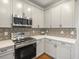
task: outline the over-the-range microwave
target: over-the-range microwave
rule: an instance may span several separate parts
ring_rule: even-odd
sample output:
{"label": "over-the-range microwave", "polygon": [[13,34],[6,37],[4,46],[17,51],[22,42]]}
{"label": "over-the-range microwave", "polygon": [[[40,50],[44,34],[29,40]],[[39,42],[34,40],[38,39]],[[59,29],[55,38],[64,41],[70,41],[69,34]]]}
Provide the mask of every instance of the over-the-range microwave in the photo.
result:
{"label": "over-the-range microwave", "polygon": [[23,27],[31,27],[32,25],[32,18],[26,19],[25,18],[13,17],[13,26],[17,26],[20,27],[18,26]]}

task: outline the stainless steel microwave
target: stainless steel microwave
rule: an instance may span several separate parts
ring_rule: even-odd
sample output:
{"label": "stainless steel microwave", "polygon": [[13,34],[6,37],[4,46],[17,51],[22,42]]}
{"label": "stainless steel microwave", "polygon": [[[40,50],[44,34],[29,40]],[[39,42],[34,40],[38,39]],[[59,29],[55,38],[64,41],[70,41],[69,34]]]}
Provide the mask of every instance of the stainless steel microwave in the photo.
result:
{"label": "stainless steel microwave", "polygon": [[32,18],[27,19],[15,17],[13,17],[13,26],[19,26],[24,27],[22,26],[27,27],[31,27],[32,25]]}

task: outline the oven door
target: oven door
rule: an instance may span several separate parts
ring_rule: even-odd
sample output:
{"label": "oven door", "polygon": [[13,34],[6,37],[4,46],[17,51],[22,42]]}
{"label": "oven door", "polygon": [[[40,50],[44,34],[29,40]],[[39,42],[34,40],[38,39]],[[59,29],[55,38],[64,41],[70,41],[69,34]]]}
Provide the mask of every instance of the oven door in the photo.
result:
{"label": "oven door", "polygon": [[36,43],[29,45],[15,50],[15,59],[31,59],[36,56]]}

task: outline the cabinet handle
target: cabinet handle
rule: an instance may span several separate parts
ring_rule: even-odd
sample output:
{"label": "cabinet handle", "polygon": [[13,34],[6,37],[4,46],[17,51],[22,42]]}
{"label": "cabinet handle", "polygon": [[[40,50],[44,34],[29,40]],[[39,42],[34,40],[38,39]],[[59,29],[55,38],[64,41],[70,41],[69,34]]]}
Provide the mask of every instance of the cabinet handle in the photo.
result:
{"label": "cabinet handle", "polygon": [[50,25],[50,28],[52,28],[52,25]]}
{"label": "cabinet handle", "polygon": [[39,29],[39,24],[38,27]]}
{"label": "cabinet handle", "polygon": [[49,39],[48,41],[53,41]]}
{"label": "cabinet handle", "polygon": [[0,51],[3,52],[7,51],[7,49],[6,49],[2,50]]}
{"label": "cabinet handle", "polygon": [[60,44],[65,45],[66,43],[61,42],[63,43]]}
{"label": "cabinet handle", "polygon": [[15,52],[14,51],[13,56],[15,56]]}
{"label": "cabinet handle", "polygon": [[59,24],[60,28],[62,27],[61,23],[60,26]]}
{"label": "cabinet handle", "polygon": [[57,45],[55,43],[54,47],[57,48]]}

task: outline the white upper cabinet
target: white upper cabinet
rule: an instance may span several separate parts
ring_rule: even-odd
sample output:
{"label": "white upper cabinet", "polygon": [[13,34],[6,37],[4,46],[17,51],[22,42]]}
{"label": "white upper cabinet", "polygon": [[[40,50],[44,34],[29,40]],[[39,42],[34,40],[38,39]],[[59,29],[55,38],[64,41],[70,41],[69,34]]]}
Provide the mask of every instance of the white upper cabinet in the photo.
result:
{"label": "white upper cabinet", "polygon": [[24,16],[28,18],[32,18],[32,13],[33,9],[32,11],[32,6],[28,4],[24,3],[24,7],[23,10]]}
{"label": "white upper cabinet", "polygon": [[13,0],[13,16],[22,17],[23,11],[23,2],[20,0]]}
{"label": "white upper cabinet", "polygon": [[39,28],[44,28],[44,11],[39,9],[38,21],[38,24]]}
{"label": "white upper cabinet", "polygon": [[58,28],[60,25],[60,20],[61,14],[60,16],[61,13],[60,12],[61,8],[60,10],[61,7],[60,6],[56,6],[54,7],[49,9],[45,11],[45,27],[48,28]]}
{"label": "white upper cabinet", "polygon": [[45,27],[50,28],[50,27],[53,28],[57,28],[61,27],[66,28],[70,28],[75,27],[74,13],[75,3],[75,1],[73,0],[69,0],[71,1],[66,1],[61,3],[61,4],[56,5],[51,8],[49,8],[49,9],[45,11]]}
{"label": "white upper cabinet", "polygon": [[7,27],[11,28],[12,20],[12,14],[13,12],[13,16],[22,17],[24,14],[26,18],[27,17],[33,18],[32,19],[33,23],[32,28],[57,28],[61,27],[66,28],[75,27],[75,21],[74,18],[75,20],[74,15],[75,17],[74,13],[75,9],[74,11],[75,7],[75,0],[66,1],[58,5],[54,6],[53,7],[46,10],[45,9],[45,13],[43,9],[44,8],[40,8],[27,3],[21,0],[0,0],[0,27]]}
{"label": "white upper cabinet", "polygon": [[52,20],[51,18],[52,22],[51,20],[52,24],[52,28],[57,28],[61,26],[61,5],[59,5],[57,6],[52,8]]}
{"label": "white upper cabinet", "polygon": [[52,11],[53,10],[49,9],[45,11],[45,28],[50,28],[53,23],[51,22],[52,18]]}
{"label": "white upper cabinet", "polygon": [[40,9],[39,8],[26,3],[27,2],[25,2],[21,0],[13,0],[13,16],[23,17],[21,16],[23,16],[27,18],[32,18],[32,24],[33,22],[32,27],[33,28],[43,28],[44,26],[44,22],[43,24],[44,20],[44,11]]}
{"label": "white upper cabinet", "polygon": [[32,8],[32,13],[33,25],[32,27],[35,28],[43,28],[44,26],[44,11],[38,8],[34,7],[32,7],[33,9]]}
{"label": "white upper cabinet", "polygon": [[11,28],[11,24],[12,20],[11,15],[11,0],[0,0],[0,27],[6,27]]}
{"label": "white upper cabinet", "polygon": [[38,17],[38,12],[39,12],[37,8],[33,7],[32,15],[34,15],[32,17],[33,23],[32,27],[34,28],[38,28],[38,19],[37,15]]}
{"label": "white upper cabinet", "polygon": [[61,15],[62,16],[61,19],[62,27],[68,27],[68,28],[76,26],[73,24],[75,23],[74,20],[74,1],[72,0],[73,1],[68,1],[62,4]]}

